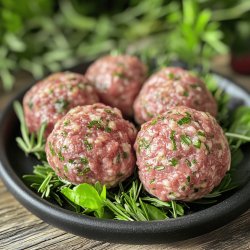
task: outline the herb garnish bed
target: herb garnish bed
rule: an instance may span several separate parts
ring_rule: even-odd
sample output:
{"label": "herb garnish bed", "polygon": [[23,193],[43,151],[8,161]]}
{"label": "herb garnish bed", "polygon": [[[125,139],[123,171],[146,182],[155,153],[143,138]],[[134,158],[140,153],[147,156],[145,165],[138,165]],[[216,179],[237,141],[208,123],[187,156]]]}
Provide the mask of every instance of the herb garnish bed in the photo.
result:
{"label": "herb garnish bed", "polygon": [[30,135],[24,121],[22,106],[17,102],[14,103],[15,110],[20,122],[21,137],[16,138],[19,147],[27,154],[34,154],[36,158],[40,160],[41,164],[34,166],[34,170],[32,175],[23,175],[25,183],[41,195],[42,198],[48,199],[57,203],[61,206],[79,213],[86,214],[100,218],[105,218],[130,221],[137,221],[160,220],[179,217],[208,207],[219,202],[228,196],[232,190],[239,188],[243,184],[234,179],[237,168],[244,156],[241,149],[243,144],[250,142],[250,107],[239,107],[229,116],[228,104],[230,97],[219,88],[210,84],[209,88],[218,102],[219,112],[217,118],[224,130],[229,142],[232,156],[232,162],[230,170],[223,179],[219,186],[214,189],[210,194],[199,200],[190,203],[178,202],[180,201],[163,202],[150,196],[144,191],[136,173],[130,178],[121,184],[117,188],[106,190],[106,187],[97,183],[93,186],[85,183],[75,186],[62,180],[56,176],[54,172],[47,163],[44,148],[45,143],[43,139],[43,135],[46,124],[43,124],[37,135]]}

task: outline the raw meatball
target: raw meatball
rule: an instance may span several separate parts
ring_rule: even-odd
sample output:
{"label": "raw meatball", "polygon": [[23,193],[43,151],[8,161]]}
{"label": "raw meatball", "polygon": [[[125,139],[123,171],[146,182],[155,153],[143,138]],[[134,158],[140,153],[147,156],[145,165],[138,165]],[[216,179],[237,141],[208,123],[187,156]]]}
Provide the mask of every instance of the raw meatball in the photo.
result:
{"label": "raw meatball", "polygon": [[123,119],[121,113],[118,109],[114,108],[98,103],[98,104],[83,106],[72,109],[56,124],[54,129],[48,138],[45,149],[48,161],[50,165],[55,171],[58,176],[74,184],[87,183],[93,184],[98,181],[108,187],[112,187],[123,181],[133,173],[135,162],[135,155],[133,149],[133,145],[136,135],[136,130],[133,124]]}
{"label": "raw meatball", "polygon": [[164,201],[176,200],[189,201],[201,198],[212,191],[221,181],[230,167],[231,157],[228,143],[223,131],[216,121],[210,114],[192,109],[184,106],[179,106],[143,124],[141,130],[138,134],[135,145],[137,157],[137,163],[139,170],[139,177],[145,188],[149,193]]}
{"label": "raw meatball", "polygon": [[121,55],[113,56],[109,55],[99,59],[92,64],[87,71],[86,75],[89,80],[93,83],[100,97],[102,102],[113,107],[119,108],[125,116],[132,116],[133,112],[133,103],[146,77],[147,71],[146,67],[137,57],[128,55]]}
{"label": "raw meatball", "polygon": [[150,77],[148,81],[146,81],[138,96],[135,101],[134,106],[135,120],[140,124],[141,124],[149,120],[153,117],[157,115],[166,112],[170,108],[177,106],[186,106],[198,110],[208,112],[215,117],[217,113],[217,106],[216,102],[209,91],[207,89],[204,83],[198,78],[189,72],[183,69],[179,68],[169,67],[161,70]]}
{"label": "raw meatball", "polygon": [[92,85],[88,83],[85,77],[79,74],[70,72],[59,72],[51,75],[43,80],[39,82],[30,89],[26,94],[23,100],[24,114],[26,123],[30,132],[37,132],[43,122],[47,123],[45,134],[46,139],[52,130],[56,122],[65,115],[67,111],[76,106],[81,105],[93,104],[99,101],[99,99]]}

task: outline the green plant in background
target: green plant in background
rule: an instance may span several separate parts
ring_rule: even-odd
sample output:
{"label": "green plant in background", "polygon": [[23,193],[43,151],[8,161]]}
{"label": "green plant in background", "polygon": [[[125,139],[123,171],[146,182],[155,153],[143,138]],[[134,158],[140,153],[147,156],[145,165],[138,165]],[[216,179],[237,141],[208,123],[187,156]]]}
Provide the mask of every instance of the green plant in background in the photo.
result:
{"label": "green plant in background", "polygon": [[232,0],[222,1],[210,0],[206,0],[202,3],[206,6],[208,6],[213,9],[212,16],[212,20],[220,22],[221,28],[224,34],[224,40],[228,45],[234,53],[235,52],[241,54],[246,52],[250,52],[249,42],[250,38],[250,31],[249,27],[250,19],[250,1],[242,0]]}
{"label": "green plant in background", "polygon": [[223,33],[220,27],[221,9],[226,9],[226,19],[238,17],[246,6],[243,2],[239,0],[234,3],[230,0],[230,5],[226,5],[223,0],[224,5],[213,0],[184,0],[163,0],[147,1],[131,0],[127,1],[123,0],[117,1],[113,0],[95,1],[89,2],[77,0],[64,0],[60,1],[42,0],[33,1],[27,0],[22,0],[22,4],[16,4],[16,1],[0,0],[0,76],[5,90],[10,90],[15,80],[15,73],[19,70],[29,71],[35,79],[41,77],[47,72],[60,70],[74,65],[88,59],[92,59],[101,54],[110,52],[111,50],[116,49],[129,53],[136,53],[146,60],[153,57],[157,58],[157,64],[162,64],[175,60],[181,60],[191,67],[200,63],[205,68],[209,68],[210,58],[216,54],[226,52],[227,48],[223,41]]}
{"label": "green plant in background", "polygon": [[[210,66],[209,65],[209,59],[216,53],[221,54],[227,52],[227,48],[225,44],[221,41],[223,34],[219,27],[219,23],[211,21],[212,11],[208,9],[199,10],[197,2],[189,0],[187,1],[183,1],[183,15],[181,24],[179,26],[179,31],[176,36],[174,32],[172,40],[173,51],[175,51],[178,56],[186,62],[190,62],[192,64],[190,65],[199,63],[206,67]],[[178,44],[179,40],[183,41]]]}

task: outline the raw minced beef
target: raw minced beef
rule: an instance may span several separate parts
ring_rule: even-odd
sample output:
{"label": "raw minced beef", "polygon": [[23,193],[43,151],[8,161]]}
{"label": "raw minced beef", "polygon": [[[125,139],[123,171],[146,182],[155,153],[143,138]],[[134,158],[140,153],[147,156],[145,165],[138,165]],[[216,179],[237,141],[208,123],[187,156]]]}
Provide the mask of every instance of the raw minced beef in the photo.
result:
{"label": "raw minced beef", "polygon": [[137,57],[128,55],[119,55],[115,56],[109,55],[101,58],[96,61],[91,65],[87,71],[86,75],[88,79],[92,82],[96,89],[99,95],[102,102],[113,107],[119,108],[126,117],[132,116],[133,112],[133,103],[136,97],[139,92],[144,81],[146,77],[147,71],[146,67]]}
{"label": "raw minced beef", "polygon": [[47,140],[46,147],[46,153],[49,164],[55,171],[58,176],[74,184],[87,183],[93,184],[98,181],[108,187],[116,186],[120,182],[124,180],[133,173],[135,165],[135,156],[133,146],[137,132],[133,124],[123,119],[121,112],[117,109],[98,103],[98,104],[83,106],[72,109],[64,116],[64,118],[57,122],[54,129]]}
{"label": "raw minced beef", "polygon": [[217,113],[217,106],[216,102],[209,91],[207,89],[204,83],[200,79],[184,69],[172,67],[167,67],[169,68],[164,68],[151,76],[145,83],[142,88],[138,96],[135,101],[134,106],[135,120],[140,124],[141,124],[149,120],[153,117],[159,114],[163,113],[172,108],[176,106],[185,106],[196,109],[202,111],[208,112],[215,117]]}
{"label": "raw minced beef", "polygon": [[99,99],[93,86],[89,84],[85,77],[81,75],[76,73],[66,72],[62,72],[53,74],[41,81],[34,85],[25,95],[23,102],[25,120],[30,132],[37,132],[44,121],[47,125],[45,133],[46,138],[52,130],[56,122],[60,119],[66,114],[68,110],[79,105],[84,105],[96,103]]}
{"label": "raw minced beef", "polygon": [[139,177],[145,188],[149,193],[164,201],[175,200],[190,201],[201,198],[212,191],[221,181],[230,167],[231,157],[228,143],[223,131],[216,121],[210,114],[192,109],[184,106],[179,106],[143,124],[141,130],[138,134],[134,148],[135,148],[137,157],[137,163],[139,170]]}

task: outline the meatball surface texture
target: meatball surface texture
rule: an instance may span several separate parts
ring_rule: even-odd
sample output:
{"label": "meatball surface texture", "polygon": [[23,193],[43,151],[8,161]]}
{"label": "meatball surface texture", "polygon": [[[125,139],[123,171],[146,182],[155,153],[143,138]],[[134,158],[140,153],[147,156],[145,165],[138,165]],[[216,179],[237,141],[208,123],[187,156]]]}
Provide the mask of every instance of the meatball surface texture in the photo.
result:
{"label": "meatball surface texture", "polygon": [[101,58],[95,61],[88,69],[86,75],[88,79],[92,82],[96,89],[99,95],[102,102],[113,107],[119,108],[126,117],[132,116],[133,112],[133,103],[140,90],[143,83],[146,77],[147,72],[147,68],[137,57],[128,55],[119,55],[115,56],[109,55]]}
{"label": "meatball surface texture", "polygon": [[209,113],[215,117],[217,113],[217,104],[213,97],[206,87],[202,80],[195,76],[190,72],[180,68],[170,67],[166,67],[154,74],[146,81],[141,90],[134,103],[135,120],[140,124],[144,123],[157,115],[165,112],[169,109],[178,106],[185,106]]}
{"label": "meatball surface texture", "polygon": [[62,72],[53,74],[41,81],[34,85],[25,95],[23,100],[23,104],[25,119],[27,125],[30,132],[37,132],[41,126],[44,121],[47,125],[45,135],[46,139],[52,130],[56,122],[60,119],[66,114],[68,110],[79,105],[84,105],[96,103],[99,101],[98,95],[92,85],[89,84],[85,77],[79,74],[70,72]]}
{"label": "meatball surface texture", "polygon": [[76,107],[70,110],[61,120],[57,122],[54,129],[47,139],[46,148],[46,153],[49,164],[61,178],[75,184],[85,183],[93,184],[98,181],[108,187],[116,186],[120,182],[124,180],[132,174],[135,166],[135,155],[133,147],[137,132],[133,124],[123,119],[121,112],[117,109],[98,103],[98,104]]}
{"label": "meatball surface texture", "polygon": [[176,200],[187,201],[192,201],[201,198],[212,191],[221,181],[230,167],[231,157],[229,146],[223,131],[215,119],[208,113],[199,111],[183,106],[179,106],[143,124],[141,130],[138,134],[134,147],[136,151],[137,159],[137,163],[139,170],[139,177],[145,188],[149,193],[164,201]]}

